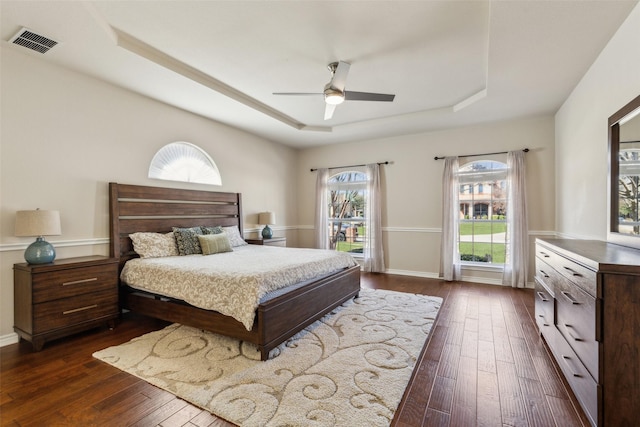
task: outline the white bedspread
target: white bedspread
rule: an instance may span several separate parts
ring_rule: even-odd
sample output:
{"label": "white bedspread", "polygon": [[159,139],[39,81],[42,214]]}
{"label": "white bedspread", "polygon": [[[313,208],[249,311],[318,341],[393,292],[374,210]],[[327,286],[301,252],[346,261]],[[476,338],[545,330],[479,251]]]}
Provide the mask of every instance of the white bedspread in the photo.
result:
{"label": "white bedspread", "polygon": [[287,248],[253,245],[234,247],[233,252],[206,255],[175,256],[160,258],[135,258],[126,263],[121,274],[121,279],[131,287],[182,300],[200,308],[217,311],[234,318],[239,321],[250,331],[253,326],[256,309],[262,296],[271,291],[356,265],[355,261],[349,254],[328,250]]}

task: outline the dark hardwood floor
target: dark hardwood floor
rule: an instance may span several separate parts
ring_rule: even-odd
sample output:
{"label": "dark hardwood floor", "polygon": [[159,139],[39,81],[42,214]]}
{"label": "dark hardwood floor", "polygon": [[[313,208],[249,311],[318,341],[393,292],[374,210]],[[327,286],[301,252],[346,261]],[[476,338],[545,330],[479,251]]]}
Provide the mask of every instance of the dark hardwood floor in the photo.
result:
{"label": "dark hardwood floor", "polygon": [[[444,301],[428,345],[424,350],[394,420],[395,426],[588,426],[586,419],[567,388],[538,333],[533,318],[533,291],[459,282],[449,283],[431,279],[379,274],[362,274],[362,286],[366,287],[442,296]],[[33,353],[29,343],[22,342],[0,348],[0,425],[5,426],[226,426],[230,424],[145,382],[92,358],[92,353],[165,326],[164,322],[127,314],[115,330],[96,330],[48,343],[41,352]]]}

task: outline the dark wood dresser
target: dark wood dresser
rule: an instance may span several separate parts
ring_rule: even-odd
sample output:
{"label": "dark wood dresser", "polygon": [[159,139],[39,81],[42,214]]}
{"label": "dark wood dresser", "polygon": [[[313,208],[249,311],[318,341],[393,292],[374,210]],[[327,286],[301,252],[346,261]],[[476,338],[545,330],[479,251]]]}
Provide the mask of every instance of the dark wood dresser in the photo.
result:
{"label": "dark wood dresser", "polygon": [[599,241],[560,239],[536,239],[535,310],[536,320],[540,331],[580,404],[594,426],[633,426],[640,422],[640,250],[634,249]]}
{"label": "dark wood dresser", "polygon": [[99,256],[89,256],[56,260],[51,264],[33,265],[22,263],[14,265],[14,330],[22,338],[32,343],[34,350],[39,351],[47,341],[105,324],[113,328],[119,315],[118,300],[118,259]]}

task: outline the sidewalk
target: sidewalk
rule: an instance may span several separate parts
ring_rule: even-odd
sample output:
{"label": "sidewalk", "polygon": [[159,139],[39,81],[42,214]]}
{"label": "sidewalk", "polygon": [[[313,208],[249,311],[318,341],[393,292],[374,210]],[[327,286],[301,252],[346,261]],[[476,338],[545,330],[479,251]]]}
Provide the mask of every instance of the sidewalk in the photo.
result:
{"label": "sidewalk", "polygon": [[464,235],[460,236],[460,242],[469,242],[473,241],[479,243],[506,243],[506,232],[500,232],[502,233],[488,234],[468,235]]}

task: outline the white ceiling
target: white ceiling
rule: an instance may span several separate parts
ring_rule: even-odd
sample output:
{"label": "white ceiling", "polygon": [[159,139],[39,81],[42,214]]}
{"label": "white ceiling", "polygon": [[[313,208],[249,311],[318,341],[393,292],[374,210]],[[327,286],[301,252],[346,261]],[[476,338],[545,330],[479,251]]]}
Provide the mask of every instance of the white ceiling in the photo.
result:
{"label": "white ceiling", "polygon": [[[2,48],[15,49],[278,142],[298,147],[378,138],[522,117],[555,113],[637,2],[612,0],[468,1],[211,1],[0,1]],[[346,90],[397,94],[393,103],[350,101],[338,106],[331,120],[323,121],[324,103],[322,96],[274,96],[272,92],[321,92],[331,77],[326,65],[338,59],[352,64],[346,83]],[[7,43],[22,26],[61,43],[44,55]]]}

